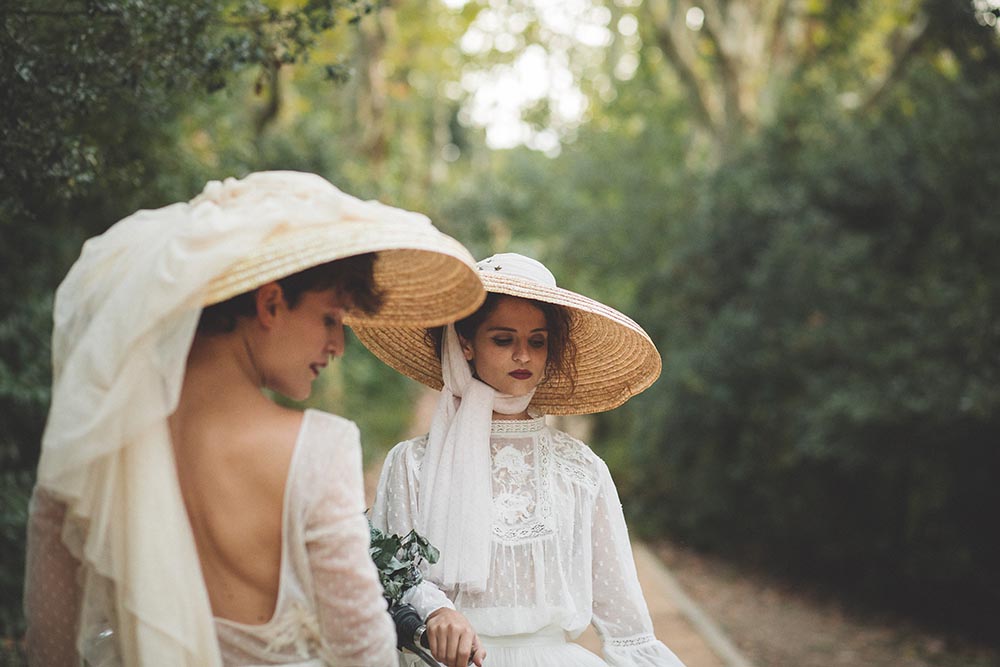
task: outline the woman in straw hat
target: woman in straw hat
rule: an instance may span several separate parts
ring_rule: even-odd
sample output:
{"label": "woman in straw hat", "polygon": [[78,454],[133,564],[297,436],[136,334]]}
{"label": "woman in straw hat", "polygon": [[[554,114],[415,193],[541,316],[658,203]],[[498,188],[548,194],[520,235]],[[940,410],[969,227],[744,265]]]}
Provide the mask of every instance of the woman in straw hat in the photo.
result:
{"label": "woman in straw hat", "polygon": [[302,400],[329,357],[342,354],[344,320],[381,325],[442,323],[476,309],[484,295],[467,251],[419,215],[347,196],[319,176],[292,172],[266,172],[209,184],[195,200],[131,215],[88,243],[57,292],[54,311],[52,400],[31,508],[25,595],[29,660],[36,665],[344,665],[394,665],[395,634],[368,550],[369,531],[364,520],[359,437],[352,422],[320,411],[291,411],[270,401],[263,388]]}
{"label": "woman in straw hat", "polygon": [[[361,340],[380,358],[410,377],[443,392],[428,435],[397,444],[385,461],[372,514],[374,526],[401,535],[414,528],[440,549],[441,557],[408,599],[426,618],[431,651],[448,666],[463,665],[470,652],[478,665],[486,652],[491,667],[679,666],[682,662],[656,637],[638,580],[619,499],[606,465],[584,443],[545,424],[544,414],[584,414],[615,408],[650,385],[662,370],[659,354],[643,329],[620,312],[576,293],[557,287],[552,274],[539,262],[517,254],[498,254],[477,264],[488,296],[478,312],[428,336],[418,328],[363,327],[356,330]],[[604,660],[569,641],[592,623],[602,638]],[[469,621],[479,636],[454,620],[459,613]]]}

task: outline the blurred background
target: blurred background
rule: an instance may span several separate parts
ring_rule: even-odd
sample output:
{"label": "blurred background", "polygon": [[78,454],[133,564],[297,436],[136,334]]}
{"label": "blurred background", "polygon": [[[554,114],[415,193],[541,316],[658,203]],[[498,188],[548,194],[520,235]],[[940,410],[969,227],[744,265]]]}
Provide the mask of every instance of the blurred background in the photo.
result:
{"label": "blurred background", "polygon": [[[707,576],[722,571],[858,613],[892,617],[933,637],[908,652],[928,664],[999,664],[1000,622],[1000,264],[1000,0],[393,0],[378,4],[338,0],[25,0],[0,3],[0,494],[0,659],[18,665],[25,515],[49,399],[52,294],[87,238],[132,212],[194,197],[207,181],[268,168],[316,171],[350,194],[424,212],[479,257],[502,251],[524,252],[545,262],[565,286],[612,304],[642,323],[664,355],[664,375],[640,397],[589,422],[590,444],[611,464],[634,534],[657,546],[670,563]],[[419,387],[383,366],[354,341],[345,359],[327,369],[310,403],[358,420],[371,462],[407,433]],[[760,664],[835,664],[799,656],[759,658]],[[747,603],[745,594],[717,607],[720,616]]]}

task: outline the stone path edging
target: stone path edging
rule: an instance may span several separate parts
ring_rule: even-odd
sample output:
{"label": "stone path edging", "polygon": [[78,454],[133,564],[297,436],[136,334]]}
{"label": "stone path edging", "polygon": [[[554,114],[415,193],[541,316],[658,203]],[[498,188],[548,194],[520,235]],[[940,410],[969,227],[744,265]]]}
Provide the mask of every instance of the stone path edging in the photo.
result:
{"label": "stone path edging", "polygon": [[[644,575],[642,585],[647,599],[656,593],[657,588],[667,595],[679,611],[722,662],[725,667],[756,667],[732,643],[719,626],[690,598],[660,559],[642,542],[633,542],[633,551],[637,566]],[[684,655],[679,655],[680,659],[685,660]]]}

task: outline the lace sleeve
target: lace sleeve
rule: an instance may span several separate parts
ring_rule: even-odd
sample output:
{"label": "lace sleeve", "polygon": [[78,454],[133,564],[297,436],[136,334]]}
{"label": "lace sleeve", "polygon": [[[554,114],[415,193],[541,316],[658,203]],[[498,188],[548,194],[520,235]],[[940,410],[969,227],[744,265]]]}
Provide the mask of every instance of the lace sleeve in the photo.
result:
{"label": "lace sleeve", "polygon": [[[384,532],[391,534],[405,535],[415,527],[418,496],[418,480],[419,476],[414,457],[414,447],[422,444],[422,439],[401,442],[389,452],[383,465],[371,514],[372,525]],[[403,602],[411,604],[423,618],[441,607],[455,608],[450,599],[435,585],[428,581],[424,581],[403,595]]]}
{"label": "lace sleeve", "polygon": [[317,618],[326,651],[335,664],[370,667],[396,665],[396,640],[394,626],[388,614],[376,570],[368,551],[370,544],[368,525],[363,513],[364,505],[361,454],[358,432],[353,423],[324,414],[312,435],[323,441],[322,454],[310,463],[309,469],[317,489],[307,513],[305,535],[317,606]]}
{"label": "lace sleeve", "polygon": [[656,639],[646,603],[638,579],[619,496],[606,466],[600,462],[600,486],[594,509],[592,531],[594,608],[593,623],[602,638],[604,655],[609,664],[615,667],[683,667],[683,663],[661,642]]}
{"label": "lace sleeve", "polygon": [[371,521],[374,526],[386,533],[404,535],[416,527],[419,480],[419,472],[413,449],[417,440],[403,441],[393,447],[387,455],[382,468],[371,513]]}
{"label": "lace sleeve", "polygon": [[29,664],[56,667],[77,665],[79,661],[76,654],[75,643],[80,601],[80,591],[77,582],[78,562],[62,542],[61,535],[66,507],[41,488],[36,487],[30,503],[28,527],[24,597],[24,608],[27,625],[26,641]]}

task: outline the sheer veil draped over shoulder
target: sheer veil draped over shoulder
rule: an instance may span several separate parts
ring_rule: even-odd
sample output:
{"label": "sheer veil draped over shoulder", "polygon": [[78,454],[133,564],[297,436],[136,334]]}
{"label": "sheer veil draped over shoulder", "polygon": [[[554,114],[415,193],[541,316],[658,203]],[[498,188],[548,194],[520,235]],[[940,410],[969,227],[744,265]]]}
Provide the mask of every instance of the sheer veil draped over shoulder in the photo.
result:
{"label": "sheer veil draped over shoulder", "polygon": [[[176,476],[166,419],[176,408],[188,352],[199,316],[202,290],[209,281],[266,237],[270,224],[248,225],[209,197],[199,201],[136,213],[85,244],[81,256],[57,291],[54,310],[52,401],[38,471],[39,486],[67,504],[63,541],[83,565],[83,598],[77,649],[86,657],[88,640],[113,627],[124,664],[192,664],[196,658],[208,665],[221,665],[209,604]],[[271,226],[281,219],[272,215]]]}
{"label": "sheer veil draped over shoulder", "polygon": [[[83,658],[100,665],[96,656],[88,659],[89,641],[112,628],[116,637],[115,662],[128,665],[148,664],[213,666],[221,663],[212,614],[175,469],[167,419],[177,406],[187,358],[202,307],[214,281],[267,242],[290,229],[341,235],[349,245],[351,232],[329,231],[332,220],[349,220],[359,228],[388,222],[442,237],[458,246],[450,260],[479,285],[466,250],[440,233],[423,216],[345,195],[319,176],[290,172],[264,172],[239,180],[213,181],[192,201],[134,213],[87,243],[56,294],[54,309],[52,402],[42,442],[37,489],[67,505],[62,540],[81,564],[82,603],[76,649]],[[466,312],[477,306],[482,294],[474,294]],[[424,250],[439,249],[429,240]]]}
{"label": "sheer veil draped over shoulder", "polygon": [[447,588],[457,587],[480,592],[485,588],[489,570],[492,498],[489,447],[490,426],[493,413],[516,414],[527,408],[535,391],[517,397],[500,393],[474,377],[463,355],[454,325],[450,324],[445,328],[442,357],[444,384],[429,435],[425,464],[422,468],[421,488],[426,490],[419,507],[420,528],[424,535],[444,553],[454,554],[453,558],[443,559],[429,568],[430,576]]}

